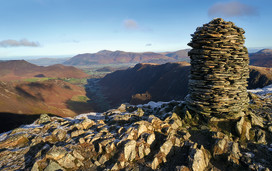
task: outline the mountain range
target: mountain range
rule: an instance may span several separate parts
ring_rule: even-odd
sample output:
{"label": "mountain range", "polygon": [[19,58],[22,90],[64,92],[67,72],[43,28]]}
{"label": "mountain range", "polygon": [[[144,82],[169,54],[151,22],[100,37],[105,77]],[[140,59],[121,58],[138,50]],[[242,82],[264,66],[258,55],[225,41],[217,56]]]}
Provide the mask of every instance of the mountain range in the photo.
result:
{"label": "mountain range", "polygon": [[[80,66],[84,65],[103,64],[109,64],[132,63],[156,63],[161,64],[169,62],[180,62],[184,61],[189,62],[190,60],[188,56],[188,51],[191,49],[185,49],[172,52],[167,52],[159,53],[151,52],[139,53],[119,51],[113,51],[103,50],[96,53],[90,53],[80,54],[73,57],[63,63],[63,64],[68,65]],[[272,67],[272,49],[264,49],[254,53],[249,53],[250,61],[250,65],[265,67]]]}
{"label": "mountain range", "polygon": [[[185,49],[172,52],[160,52],[162,53],[148,52],[140,53],[120,51],[115,51],[103,50],[96,53],[89,53],[79,54],[71,58],[42,58],[38,59],[28,60],[28,62],[38,65],[45,66],[56,64],[60,64],[78,66],[83,66],[105,64],[119,64],[134,63],[132,64],[141,63],[156,63],[161,64],[169,62],[180,62],[185,61],[189,63],[190,59],[187,52],[191,49]],[[265,67],[272,67],[272,49],[263,49],[253,53],[249,53],[250,61],[250,65]]]}
{"label": "mountain range", "polygon": [[188,50],[181,50],[174,52],[159,53],[151,52],[137,53],[133,52],[115,51],[113,51],[103,50],[96,53],[90,53],[80,54],[73,57],[67,61],[62,64],[69,65],[81,65],[102,64],[107,64],[128,63],[158,63],[175,62],[179,60],[187,60],[189,59],[187,53]]}

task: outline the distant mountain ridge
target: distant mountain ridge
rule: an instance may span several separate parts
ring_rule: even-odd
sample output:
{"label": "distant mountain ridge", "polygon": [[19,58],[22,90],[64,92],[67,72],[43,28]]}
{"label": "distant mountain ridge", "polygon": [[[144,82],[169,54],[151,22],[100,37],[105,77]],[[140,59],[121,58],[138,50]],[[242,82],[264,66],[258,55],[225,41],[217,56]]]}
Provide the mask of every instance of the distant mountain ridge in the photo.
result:
{"label": "distant mountain ridge", "polygon": [[[185,61],[189,63],[190,59],[187,52],[191,49],[185,49],[172,52],[164,52],[160,53],[150,52],[139,53],[131,52],[119,51],[115,51],[103,50],[96,53],[86,53],[77,55],[62,63],[68,65],[81,66],[81,65],[104,64],[109,64],[132,63],[156,63],[161,64],[169,62],[181,62]],[[272,49],[263,49],[259,51],[254,53],[249,53],[250,61],[250,65],[265,67],[272,67]]]}
{"label": "distant mountain ridge", "polygon": [[259,51],[258,52],[249,54],[250,60],[250,65],[265,67],[269,67],[272,68],[272,49],[263,49]]}
{"label": "distant mountain ridge", "polygon": [[88,76],[88,75],[79,69],[76,68],[72,66],[66,66],[59,64],[54,65],[45,67],[32,64],[24,60],[12,60],[8,61],[0,62],[0,80],[5,81],[15,80],[28,78],[37,77],[44,77],[65,78],[70,77],[77,78],[84,78]]}
{"label": "distant mountain ridge", "polygon": [[73,57],[67,61],[62,64],[69,65],[82,65],[101,64],[105,64],[126,63],[158,63],[160,64],[168,62],[175,62],[182,59],[183,58],[188,60],[189,59],[187,53],[188,49],[184,50],[181,50],[174,52],[159,53],[151,52],[137,53],[133,52],[115,51],[103,50],[96,53],[90,53],[80,54]]}
{"label": "distant mountain ridge", "polygon": [[47,66],[57,64],[61,64],[70,59],[71,58],[66,57],[68,58],[45,58],[31,59],[25,60],[33,64],[41,66]]}

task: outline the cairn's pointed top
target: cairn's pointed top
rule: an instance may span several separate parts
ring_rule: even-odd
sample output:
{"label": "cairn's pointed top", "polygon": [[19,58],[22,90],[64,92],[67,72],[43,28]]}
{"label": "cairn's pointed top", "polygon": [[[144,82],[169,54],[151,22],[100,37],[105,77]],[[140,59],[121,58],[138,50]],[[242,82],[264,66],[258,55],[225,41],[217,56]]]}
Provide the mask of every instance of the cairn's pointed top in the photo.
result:
{"label": "cairn's pointed top", "polygon": [[223,23],[225,21],[221,18],[214,18],[210,23],[216,24]]}

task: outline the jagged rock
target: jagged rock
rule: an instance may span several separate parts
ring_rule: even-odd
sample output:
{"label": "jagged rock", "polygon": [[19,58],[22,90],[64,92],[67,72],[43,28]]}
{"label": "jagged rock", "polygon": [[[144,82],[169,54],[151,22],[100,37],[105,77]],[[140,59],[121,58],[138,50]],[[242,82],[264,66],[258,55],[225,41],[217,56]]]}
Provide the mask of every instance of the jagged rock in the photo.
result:
{"label": "jagged rock", "polygon": [[228,157],[228,161],[236,165],[237,167],[239,164],[239,160],[241,156],[241,154],[239,148],[239,144],[237,142],[233,142],[230,155]]}
{"label": "jagged rock", "polygon": [[4,141],[0,142],[0,149],[3,148],[7,148],[22,147],[26,145],[29,140],[27,137],[28,137],[27,134],[23,133],[18,133],[7,137]]}
{"label": "jagged rock", "polygon": [[118,166],[118,163],[115,163],[111,168],[111,170],[116,171],[116,170],[120,170]]}
{"label": "jagged rock", "polygon": [[72,154],[68,154],[62,158],[58,160],[58,162],[61,166],[66,168],[69,169],[74,168],[76,167],[75,162],[74,162],[76,158],[71,155]]}
{"label": "jagged rock", "polygon": [[168,140],[165,142],[164,143],[160,148],[160,151],[166,155],[168,155],[168,154],[172,148],[173,146],[173,144],[171,140]]}
{"label": "jagged rock", "polygon": [[151,165],[151,166],[153,170],[157,169],[160,163],[159,162],[158,158],[156,157],[155,157]]}
{"label": "jagged rock", "polygon": [[126,108],[127,108],[126,104],[121,104],[118,108],[119,111],[122,112],[126,112]]}
{"label": "jagged rock", "polygon": [[126,131],[127,139],[133,140],[136,139],[138,134],[137,130],[133,127],[131,127]]}
{"label": "jagged rock", "polygon": [[138,148],[139,153],[138,151],[139,155],[138,153],[140,159],[143,158],[144,158],[145,154],[145,150],[144,152],[145,148],[145,147],[143,143],[141,143]]}
{"label": "jagged rock", "polygon": [[[208,124],[194,125],[194,122],[184,122],[184,116],[182,121],[170,108],[174,110],[173,103],[169,102],[155,108],[141,106],[145,112],[144,116],[140,117],[136,114],[138,108],[132,105],[132,113],[125,112],[113,113],[107,116],[105,120],[100,119],[106,115],[106,112],[97,116],[80,115],[75,118],[66,118],[52,117],[50,122],[41,125],[35,124],[29,126],[25,126],[7,133],[0,134],[0,143],[3,147],[0,151],[0,170],[40,170],[56,168],[62,168],[62,170],[110,170],[133,169],[147,170],[151,169],[172,170],[195,170],[212,169],[216,170],[219,162],[222,168],[244,170],[251,168],[255,169],[261,166],[270,167],[272,146],[267,146],[263,144],[257,144],[256,141],[262,142],[266,138],[267,144],[271,144],[270,134],[267,129],[272,125],[267,114],[257,116],[263,118],[264,128],[255,124],[250,131],[251,141],[243,141],[235,135],[223,129],[225,125],[221,125],[220,129],[216,125]],[[236,124],[241,127],[241,133],[243,136],[248,123],[251,123],[251,116],[245,115],[238,120],[233,119],[231,124]],[[7,147],[8,142],[13,143],[12,139],[17,136],[25,136],[28,140],[28,142]],[[247,158],[245,152],[251,152],[256,153],[255,157]],[[209,162],[211,156],[210,153],[213,154],[212,162]],[[116,117],[120,119],[120,122],[115,122]],[[256,162],[262,163],[257,167]],[[165,109],[167,109],[167,113],[162,113]],[[195,115],[193,113],[191,119],[194,119]],[[190,129],[191,123],[195,126]],[[125,108],[130,108],[127,104]],[[89,121],[87,118],[93,118]],[[203,145],[197,145],[196,142]],[[172,126],[175,122],[176,126]],[[261,135],[265,132],[265,136]]]}
{"label": "jagged rock", "polygon": [[144,150],[145,155],[147,155],[151,152],[150,148],[146,147]]}
{"label": "jagged rock", "polygon": [[191,146],[189,158],[188,163],[189,161],[189,167],[194,171],[204,171],[207,166],[208,166],[210,158],[210,155],[208,150],[204,149],[204,147],[202,146],[199,148],[195,147],[198,145],[196,143],[192,148]]}
{"label": "jagged rock", "polygon": [[143,133],[147,132],[148,130],[148,126],[146,126],[146,122],[141,121],[136,123],[139,125],[138,130],[138,137]]}
{"label": "jagged rock", "polygon": [[237,132],[239,135],[240,137],[242,135],[242,131],[244,122],[245,122],[245,118],[244,117],[240,117],[242,118],[237,122],[236,127]]}
{"label": "jagged rock", "polygon": [[74,137],[76,137],[80,135],[85,133],[85,131],[83,130],[75,130],[77,131],[73,131],[71,134],[72,139]]}
{"label": "jagged rock", "polygon": [[38,162],[35,162],[32,168],[31,167],[31,171],[39,171],[39,167]]}
{"label": "jagged rock", "polygon": [[73,154],[74,157],[82,161],[83,159],[84,161],[84,157],[76,150],[74,150],[72,154]]}
{"label": "jagged rock", "polygon": [[58,164],[55,162],[51,160],[50,161],[50,162],[46,168],[45,167],[44,171],[53,171],[60,170],[64,170],[64,168],[63,168]]}
{"label": "jagged rock", "polygon": [[177,166],[176,169],[176,171],[190,171],[190,169],[188,167],[184,166]]}
{"label": "jagged rock", "polygon": [[268,129],[269,132],[272,133],[272,126],[269,126]]}
{"label": "jagged rock", "polygon": [[58,160],[64,157],[67,153],[66,149],[65,148],[60,146],[58,147],[56,147],[55,145],[47,152],[46,157],[46,158],[56,160]]}
{"label": "jagged rock", "polygon": [[102,155],[99,159],[98,162],[101,164],[103,164],[108,161],[108,157],[106,155]]}
{"label": "jagged rock", "polygon": [[187,132],[181,132],[181,133],[183,140],[190,140],[188,139],[192,136],[191,135],[190,133],[186,131]]}
{"label": "jagged rock", "polygon": [[55,135],[59,142],[60,141],[64,141],[66,137],[67,131],[62,129],[57,129],[53,131],[52,134],[53,135]]}
{"label": "jagged rock", "polygon": [[84,138],[80,138],[79,141],[80,145],[81,144],[85,143],[85,139]]}
{"label": "jagged rock", "polygon": [[251,113],[249,113],[251,118],[251,122],[252,126],[260,126],[262,129],[264,127],[263,123],[263,119],[261,117],[257,116],[253,113],[249,112]]}
{"label": "jagged rock", "polygon": [[44,124],[50,122],[51,120],[50,116],[46,114],[41,114],[40,117],[36,122],[38,124]]}
{"label": "jagged rock", "polygon": [[266,136],[265,131],[261,130],[262,129],[257,129],[255,135],[257,144],[258,143],[267,144],[266,140],[265,136],[266,138],[265,134]]}
{"label": "jagged rock", "polygon": [[116,149],[114,142],[107,144],[105,148],[105,149],[107,153],[111,153],[112,151]]}
{"label": "jagged rock", "polygon": [[136,155],[136,142],[135,140],[131,140],[127,142],[124,147],[124,156],[126,161],[133,161],[135,159]]}
{"label": "jagged rock", "polygon": [[136,112],[139,117],[140,117],[144,116],[144,112],[142,108],[138,108]]}
{"label": "jagged rock", "polygon": [[154,134],[150,134],[147,139],[147,142],[150,146],[155,140],[155,134],[153,133]]}
{"label": "jagged rock", "polygon": [[250,138],[249,132],[251,128],[251,124],[249,122],[245,121],[245,117],[241,117],[239,121],[237,122],[236,126],[236,130],[238,134],[240,137],[245,137],[248,141]]}
{"label": "jagged rock", "polygon": [[214,146],[213,149],[213,156],[216,157],[219,155],[219,156],[224,153],[226,153],[226,152],[228,149],[228,139],[229,138],[225,137],[222,139],[217,140],[217,141]]}
{"label": "jagged rock", "polygon": [[93,120],[89,119],[86,118],[81,124],[82,124],[83,129],[87,129],[94,125],[95,123]]}

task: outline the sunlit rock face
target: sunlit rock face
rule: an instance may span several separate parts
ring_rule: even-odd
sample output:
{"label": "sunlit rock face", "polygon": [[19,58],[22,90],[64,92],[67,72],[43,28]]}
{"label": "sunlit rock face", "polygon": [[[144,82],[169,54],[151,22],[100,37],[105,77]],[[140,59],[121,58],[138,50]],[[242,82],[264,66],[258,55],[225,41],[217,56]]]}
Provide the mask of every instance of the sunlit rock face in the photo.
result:
{"label": "sunlit rock face", "polygon": [[188,109],[197,113],[222,118],[235,118],[242,115],[247,111],[248,107],[247,80],[249,76],[249,71],[248,67],[249,61],[248,53],[247,49],[244,45],[244,35],[245,31],[243,29],[236,26],[231,22],[227,22],[220,18],[217,18],[206,24],[201,27],[198,27],[192,37],[192,41],[188,45],[194,48],[188,53],[191,59],[191,71],[189,85],[189,94],[187,97],[186,101]]}

